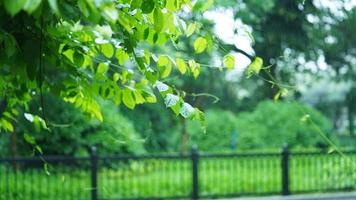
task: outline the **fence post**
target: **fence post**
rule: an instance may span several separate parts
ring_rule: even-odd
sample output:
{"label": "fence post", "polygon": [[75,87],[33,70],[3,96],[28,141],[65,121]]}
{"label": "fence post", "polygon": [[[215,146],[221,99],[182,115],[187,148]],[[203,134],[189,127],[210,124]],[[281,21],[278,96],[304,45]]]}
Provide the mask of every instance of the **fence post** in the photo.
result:
{"label": "fence post", "polygon": [[199,199],[199,185],[198,168],[199,156],[198,147],[195,145],[193,145],[192,148],[191,156],[192,162],[192,178],[193,188],[192,195],[192,199],[195,200]]}
{"label": "fence post", "polygon": [[97,169],[98,159],[97,154],[96,147],[91,147],[90,151],[90,155],[91,173],[91,200],[97,200],[98,198],[97,191],[98,193],[97,184]]}
{"label": "fence post", "polygon": [[289,151],[288,146],[286,143],[283,147],[282,154],[281,164],[282,176],[282,195],[288,195],[290,194],[289,183]]}

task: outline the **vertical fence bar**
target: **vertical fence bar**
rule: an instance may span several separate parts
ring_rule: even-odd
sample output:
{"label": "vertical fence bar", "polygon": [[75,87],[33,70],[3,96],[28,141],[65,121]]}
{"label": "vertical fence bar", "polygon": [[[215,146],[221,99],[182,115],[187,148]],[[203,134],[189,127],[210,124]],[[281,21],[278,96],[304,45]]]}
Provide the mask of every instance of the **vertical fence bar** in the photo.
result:
{"label": "vertical fence bar", "polygon": [[91,200],[98,200],[97,195],[98,190],[97,185],[97,165],[98,159],[97,154],[96,147],[92,147],[90,150],[90,155],[91,173]]}
{"label": "vertical fence bar", "polygon": [[192,164],[192,180],[193,186],[192,199],[195,200],[199,199],[199,185],[198,168],[199,156],[198,149],[196,145],[193,145],[191,154]]}
{"label": "vertical fence bar", "polygon": [[288,146],[286,143],[283,147],[282,154],[281,164],[282,180],[282,195],[288,195],[290,194],[289,181],[289,151]]}

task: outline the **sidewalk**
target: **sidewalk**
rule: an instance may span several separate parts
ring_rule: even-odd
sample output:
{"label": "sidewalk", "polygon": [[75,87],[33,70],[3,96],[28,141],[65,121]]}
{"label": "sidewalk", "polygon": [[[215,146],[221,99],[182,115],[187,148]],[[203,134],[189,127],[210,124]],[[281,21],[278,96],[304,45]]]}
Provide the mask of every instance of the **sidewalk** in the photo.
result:
{"label": "sidewalk", "polygon": [[341,193],[326,193],[306,194],[295,195],[285,196],[278,196],[260,197],[246,197],[230,199],[231,200],[356,200],[356,192],[345,192]]}

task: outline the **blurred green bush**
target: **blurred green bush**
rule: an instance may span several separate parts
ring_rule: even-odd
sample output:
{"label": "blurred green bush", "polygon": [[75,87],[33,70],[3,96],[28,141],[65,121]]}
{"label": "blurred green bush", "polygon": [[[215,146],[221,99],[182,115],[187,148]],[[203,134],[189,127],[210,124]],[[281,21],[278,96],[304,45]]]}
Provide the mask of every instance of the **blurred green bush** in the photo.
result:
{"label": "blurred green bush", "polygon": [[[237,149],[244,150],[267,149],[280,149],[284,143],[288,143],[290,147],[295,148],[315,147],[318,148],[326,147],[327,143],[321,138],[318,128],[329,137],[332,137],[331,132],[332,126],[330,121],[318,111],[308,106],[293,102],[283,102],[263,101],[251,112],[243,112],[236,115],[230,111],[218,110],[210,110],[206,112],[207,131],[205,135],[197,123],[190,122],[188,127],[190,135],[190,143],[194,143],[198,144],[199,148],[204,151],[226,151],[232,148],[232,140],[237,140]],[[315,123],[316,127],[312,124],[311,119]]]}
{"label": "blurred green bush", "polygon": [[[24,113],[20,114],[16,128],[17,146],[17,154],[22,155],[30,155],[34,148],[23,139],[24,132],[35,139],[36,143],[40,146],[46,155],[56,154],[67,155],[87,155],[90,146],[97,146],[99,153],[103,154],[126,153],[132,154],[145,152],[143,145],[143,141],[134,128],[133,123],[121,114],[116,106],[111,103],[103,103],[103,110],[104,120],[102,123],[85,115],[79,111],[71,104],[62,101],[50,95],[45,95],[45,110],[47,125],[51,131],[36,131],[34,126],[23,117]],[[11,134],[0,134],[0,151],[2,155],[11,155]],[[34,113],[38,112],[39,105],[39,101],[35,101],[29,108]]]}

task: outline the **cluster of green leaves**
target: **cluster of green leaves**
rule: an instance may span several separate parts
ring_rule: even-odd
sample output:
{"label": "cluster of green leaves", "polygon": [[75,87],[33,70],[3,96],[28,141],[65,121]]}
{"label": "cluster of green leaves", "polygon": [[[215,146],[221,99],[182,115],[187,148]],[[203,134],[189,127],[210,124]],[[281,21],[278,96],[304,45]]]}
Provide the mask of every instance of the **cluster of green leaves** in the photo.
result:
{"label": "cluster of green leaves", "polygon": [[[133,110],[137,104],[157,102],[155,91],[159,92],[168,107],[172,109],[177,115],[202,121],[204,120],[202,112],[184,101],[184,97],[164,81],[171,75],[172,68],[183,74],[192,74],[196,79],[200,72],[200,64],[191,58],[172,57],[165,54],[156,55],[150,51],[150,47],[155,46],[176,45],[181,38],[190,37],[199,32],[200,24],[193,22],[188,24],[184,19],[184,12],[204,12],[214,1],[197,1],[194,5],[188,0],[84,0],[69,1],[63,0],[24,0],[18,1],[0,0],[0,98],[4,103],[4,111],[1,117],[1,128],[7,131],[13,131],[12,121],[16,113],[15,107],[20,106],[28,110],[28,102],[36,95],[46,92],[50,92],[73,104],[98,120],[104,121],[98,101],[98,97],[115,102],[116,105],[122,104]],[[210,49],[213,41],[211,37],[207,34],[196,38],[193,47],[196,55]],[[234,59],[230,54],[224,57],[225,66],[230,69],[234,67]]]}

